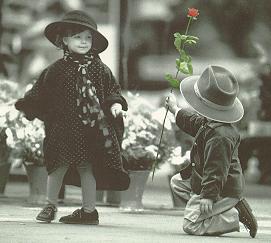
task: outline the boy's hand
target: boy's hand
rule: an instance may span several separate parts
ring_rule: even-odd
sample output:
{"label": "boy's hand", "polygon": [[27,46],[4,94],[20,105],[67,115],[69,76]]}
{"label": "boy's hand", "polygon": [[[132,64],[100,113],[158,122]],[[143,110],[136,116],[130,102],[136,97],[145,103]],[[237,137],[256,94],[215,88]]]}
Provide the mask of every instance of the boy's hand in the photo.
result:
{"label": "boy's hand", "polygon": [[122,110],[122,105],[118,103],[116,103],[112,105],[111,108],[111,112],[114,118],[118,117],[116,116],[121,116],[126,117],[126,112]]}
{"label": "boy's hand", "polygon": [[174,94],[170,93],[168,97],[166,99],[165,104],[167,108],[168,106],[170,113],[171,111],[174,115],[175,113],[178,109],[177,102],[176,98]]}
{"label": "boy's hand", "polygon": [[203,213],[206,213],[207,214],[212,212],[213,204],[213,200],[211,199],[206,199],[202,198],[200,201],[200,209],[201,213],[205,214]]}

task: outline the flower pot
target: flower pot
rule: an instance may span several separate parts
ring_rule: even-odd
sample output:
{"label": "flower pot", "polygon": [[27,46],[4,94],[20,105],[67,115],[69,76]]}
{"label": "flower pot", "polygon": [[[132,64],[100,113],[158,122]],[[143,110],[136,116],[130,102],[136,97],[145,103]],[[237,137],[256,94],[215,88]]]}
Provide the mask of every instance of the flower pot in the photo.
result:
{"label": "flower pot", "polygon": [[5,188],[9,177],[9,173],[11,165],[10,163],[1,163],[0,166],[0,197],[4,194]]}
{"label": "flower pot", "polygon": [[109,206],[119,206],[120,202],[120,192],[118,191],[103,191],[98,190],[96,193],[96,202],[101,204],[105,204]]}
{"label": "flower pot", "polygon": [[45,166],[40,166],[29,164],[24,164],[27,173],[29,184],[29,192],[28,203],[33,204],[44,204],[46,199],[47,179],[48,174]]}
{"label": "flower pot", "polygon": [[143,210],[143,206],[142,199],[146,183],[150,173],[150,170],[144,170],[142,171],[129,171],[130,180],[130,184],[129,188],[125,191],[120,192],[121,196],[120,209],[124,211],[139,211]]}
{"label": "flower pot", "polygon": [[119,206],[121,200],[121,196],[119,191],[106,191],[106,203],[110,205],[111,206]]}
{"label": "flower pot", "polygon": [[96,203],[103,203],[104,201],[104,191],[100,190],[97,190],[96,193]]}

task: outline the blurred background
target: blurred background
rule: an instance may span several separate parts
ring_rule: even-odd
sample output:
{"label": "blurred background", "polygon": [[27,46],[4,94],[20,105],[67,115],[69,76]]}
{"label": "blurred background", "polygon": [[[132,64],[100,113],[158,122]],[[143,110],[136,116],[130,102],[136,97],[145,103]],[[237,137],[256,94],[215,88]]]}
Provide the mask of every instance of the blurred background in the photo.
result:
{"label": "blurred background", "polygon": [[[145,97],[152,97],[151,102],[158,106],[163,103],[163,99],[170,87],[164,77],[166,73],[176,74],[175,61],[177,54],[173,44],[175,31],[184,33],[187,25],[187,9],[193,7],[199,9],[200,14],[197,21],[193,22],[188,34],[200,37],[197,45],[189,49],[192,59],[195,74],[200,74],[207,65],[212,64],[223,65],[235,74],[240,84],[240,91],[239,96],[245,108],[245,117],[238,125],[242,135],[242,141],[240,149],[241,161],[244,169],[253,174],[252,180],[266,184],[271,184],[270,142],[271,128],[269,124],[271,117],[271,76],[270,61],[271,29],[271,1],[265,0],[121,0],[0,0],[0,76],[1,82],[10,81],[17,85],[5,99],[3,93],[1,99],[5,102],[11,97],[19,97],[27,84],[32,83],[46,66],[62,56],[62,51],[55,48],[43,35],[43,30],[47,24],[59,19],[68,11],[75,9],[81,9],[87,11],[98,22],[98,29],[109,39],[109,48],[101,54],[101,58],[112,70],[124,90],[138,93]],[[253,169],[247,170],[248,166]]]}

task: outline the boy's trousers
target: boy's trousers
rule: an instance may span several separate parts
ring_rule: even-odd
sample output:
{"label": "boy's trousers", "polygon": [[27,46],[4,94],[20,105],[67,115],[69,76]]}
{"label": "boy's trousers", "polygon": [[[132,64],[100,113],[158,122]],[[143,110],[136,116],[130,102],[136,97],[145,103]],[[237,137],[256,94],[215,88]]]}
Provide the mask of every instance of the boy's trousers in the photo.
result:
{"label": "boy's trousers", "polygon": [[239,231],[239,220],[238,211],[233,207],[238,203],[239,199],[235,198],[226,197],[220,199],[213,204],[213,209],[211,213],[205,214],[201,214],[200,209],[200,195],[194,194],[191,192],[191,188],[190,179],[182,180],[182,179],[179,173],[171,177],[171,187],[173,192],[176,197],[182,201],[187,202],[184,213],[183,229],[186,233],[194,235],[219,235],[230,232]]}

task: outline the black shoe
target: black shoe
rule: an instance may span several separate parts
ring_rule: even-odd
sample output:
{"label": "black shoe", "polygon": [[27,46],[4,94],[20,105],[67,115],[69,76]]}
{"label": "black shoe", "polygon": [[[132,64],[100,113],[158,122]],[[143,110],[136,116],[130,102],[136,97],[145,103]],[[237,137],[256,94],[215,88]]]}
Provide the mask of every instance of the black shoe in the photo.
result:
{"label": "black shoe", "polygon": [[36,220],[43,221],[49,223],[53,220],[55,219],[55,215],[57,210],[55,206],[53,205],[46,205],[38,215],[37,214]]}
{"label": "black shoe", "polygon": [[235,208],[238,210],[239,214],[239,218],[240,222],[244,224],[244,225],[249,231],[251,237],[254,238],[256,237],[258,226],[257,221],[255,217],[252,212],[252,210],[249,205],[247,201],[245,199],[241,199],[236,205]]}
{"label": "black shoe", "polygon": [[59,221],[60,222],[68,224],[83,224],[94,225],[98,225],[99,223],[99,218],[98,213],[96,209],[92,212],[90,213],[84,212],[83,208],[75,210],[71,215],[61,217]]}

